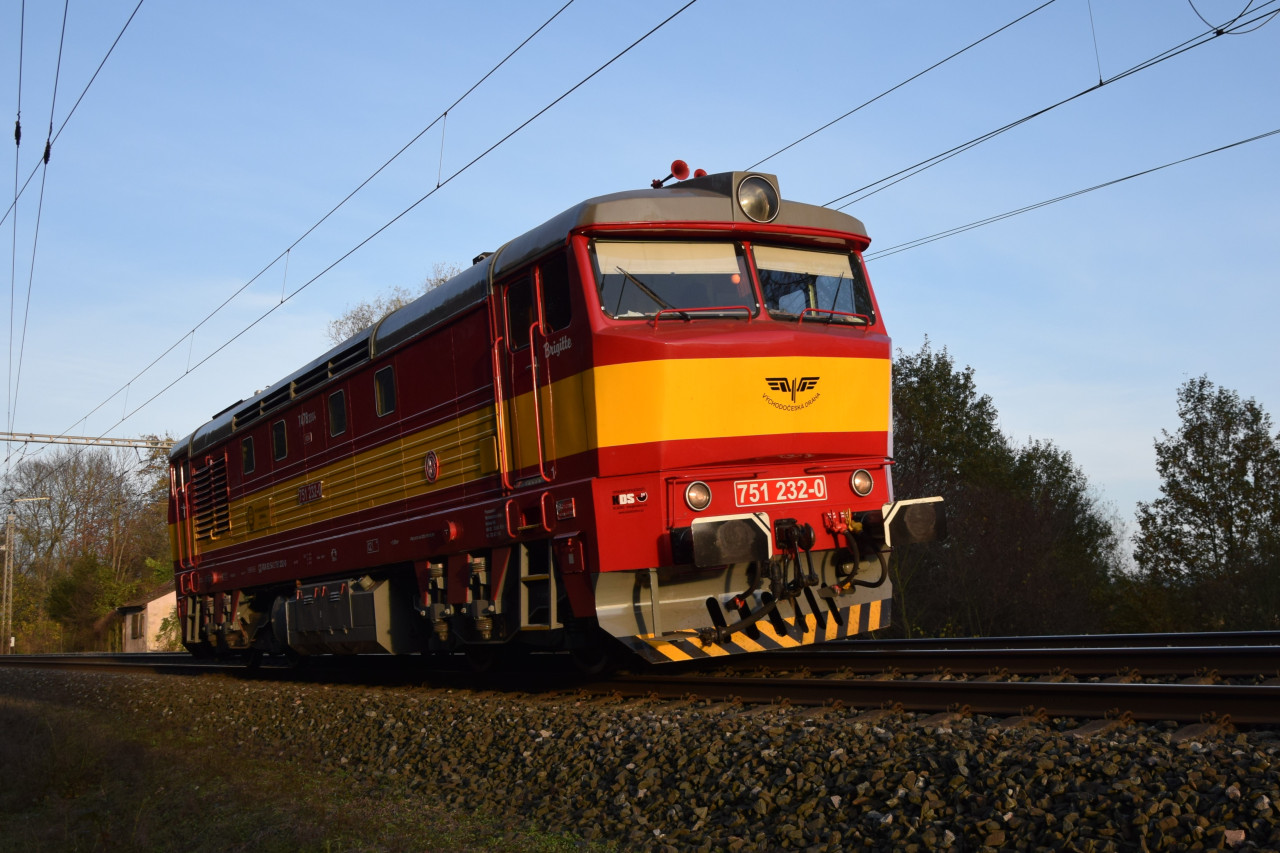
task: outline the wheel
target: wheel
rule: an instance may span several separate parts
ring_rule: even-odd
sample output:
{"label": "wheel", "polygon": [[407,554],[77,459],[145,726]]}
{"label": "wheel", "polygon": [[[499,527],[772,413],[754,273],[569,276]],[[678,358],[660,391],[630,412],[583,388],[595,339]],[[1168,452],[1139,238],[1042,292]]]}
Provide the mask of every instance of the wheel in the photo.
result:
{"label": "wheel", "polygon": [[616,641],[612,637],[597,629],[590,634],[584,644],[570,650],[570,655],[575,667],[581,674],[591,677],[598,677],[610,674],[618,668],[620,663]]}
{"label": "wheel", "polygon": [[490,672],[497,668],[502,656],[502,648],[494,645],[467,645],[463,648],[469,671],[479,674]]}

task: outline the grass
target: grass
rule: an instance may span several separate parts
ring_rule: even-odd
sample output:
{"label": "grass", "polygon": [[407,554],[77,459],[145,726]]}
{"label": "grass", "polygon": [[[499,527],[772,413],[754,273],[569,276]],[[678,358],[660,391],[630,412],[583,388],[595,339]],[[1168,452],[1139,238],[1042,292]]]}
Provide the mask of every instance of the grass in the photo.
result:
{"label": "grass", "polygon": [[445,851],[494,850],[509,853],[549,853],[608,849],[583,843],[571,835],[525,830],[510,818],[445,809],[426,795],[395,785],[372,786],[356,783],[342,773],[316,773],[305,760],[258,754],[180,732],[131,729],[127,720],[40,698],[0,696],[0,851],[256,851]]}

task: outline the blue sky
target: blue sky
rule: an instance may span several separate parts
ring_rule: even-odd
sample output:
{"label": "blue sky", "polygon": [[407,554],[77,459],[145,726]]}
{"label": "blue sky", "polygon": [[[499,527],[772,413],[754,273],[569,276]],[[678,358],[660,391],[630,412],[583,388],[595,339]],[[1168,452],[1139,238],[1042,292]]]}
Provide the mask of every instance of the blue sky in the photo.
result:
{"label": "blue sky", "polygon": [[[28,281],[32,285],[13,429],[19,432],[179,436],[326,350],[325,324],[352,303],[395,286],[416,287],[438,261],[461,265],[585,197],[647,185],[677,156],[711,172],[744,168],[1039,5],[1035,2],[697,2],[203,364],[206,356],[677,9],[682,1],[578,0],[454,110],[390,167],[191,337],[183,335],[295,241],[559,8],[564,0],[457,4],[393,2],[147,3],[143,5],[53,147],[41,204],[39,172],[0,232],[17,304],[15,362]],[[1280,226],[1279,135],[870,263],[870,273],[896,346],[915,352],[926,336],[975,372],[1014,440],[1049,439],[1068,451],[1122,518],[1158,494],[1152,440],[1176,426],[1175,389],[1201,373],[1280,414],[1275,324],[1280,302],[1274,251]],[[1280,128],[1280,21],[1247,34],[1227,35],[1090,93],[846,209],[866,222],[876,251]],[[822,204],[1080,92],[1206,31],[1195,10],[1216,24],[1231,20],[1247,0],[1059,1],[759,167],[778,175],[785,198]],[[55,103],[52,96],[63,4],[27,1],[23,43],[19,180],[36,168],[51,119],[58,130],[137,2],[72,0]],[[17,113],[20,2],[0,3],[0,99],[7,126]],[[12,201],[13,148],[6,148],[2,195]],[[110,396],[174,343],[174,349],[122,393]]]}

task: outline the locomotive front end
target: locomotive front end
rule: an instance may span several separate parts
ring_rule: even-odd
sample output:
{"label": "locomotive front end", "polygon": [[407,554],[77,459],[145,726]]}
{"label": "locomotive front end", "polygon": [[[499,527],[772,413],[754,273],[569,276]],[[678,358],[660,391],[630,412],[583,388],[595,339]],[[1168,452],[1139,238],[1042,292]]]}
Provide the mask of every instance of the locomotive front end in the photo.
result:
{"label": "locomotive front end", "polygon": [[844,214],[781,200],[773,176],[729,172],[670,187],[667,203],[651,198],[647,221],[610,222],[583,229],[577,238],[589,257],[599,310],[593,332],[595,355],[590,391],[599,477],[595,483],[596,551],[595,608],[600,627],[649,661],[660,662],[791,647],[846,638],[888,625],[892,592],[887,560],[892,548],[939,537],[944,531],[941,498],[895,502],[890,468],[890,344],[859,255],[868,242],[860,222]]}

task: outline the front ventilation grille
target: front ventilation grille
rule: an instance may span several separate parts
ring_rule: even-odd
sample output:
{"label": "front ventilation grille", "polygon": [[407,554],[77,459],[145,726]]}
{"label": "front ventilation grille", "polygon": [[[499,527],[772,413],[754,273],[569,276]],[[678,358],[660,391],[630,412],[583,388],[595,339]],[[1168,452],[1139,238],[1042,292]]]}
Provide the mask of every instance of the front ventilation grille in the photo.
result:
{"label": "front ventilation grille", "polygon": [[193,490],[192,506],[197,540],[210,540],[230,531],[229,495],[226,458],[224,454],[214,457],[205,457],[203,466],[198,463],[193,466],[192,486]]}

